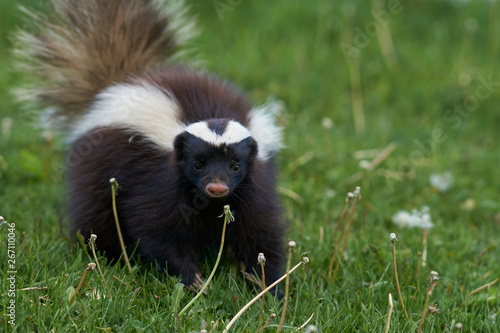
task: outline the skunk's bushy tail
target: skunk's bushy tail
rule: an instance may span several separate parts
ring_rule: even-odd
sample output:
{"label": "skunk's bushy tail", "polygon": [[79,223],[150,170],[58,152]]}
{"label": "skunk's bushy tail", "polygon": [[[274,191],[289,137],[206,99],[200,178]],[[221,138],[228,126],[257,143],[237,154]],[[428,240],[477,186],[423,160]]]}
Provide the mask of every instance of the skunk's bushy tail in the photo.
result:
{"label": "skunk's bushy tail", "polygon": [[50,107],[55,115],[63,116],[69,123],[84,114],[90,104],[101,90],[148,68],[170,60],[179,53],[180,49],[192,35],[193,21],[184,19],[185,11],[182,1],[138,0],[50,0],[51,8],[42,14],[23,9],[38,26],[34,33],[20,32],[17,37],[18,45],[16,52],[20,57],[23,70],[28,70],[40,80],[20,93],[21,98],[35,100],[38,107]]}

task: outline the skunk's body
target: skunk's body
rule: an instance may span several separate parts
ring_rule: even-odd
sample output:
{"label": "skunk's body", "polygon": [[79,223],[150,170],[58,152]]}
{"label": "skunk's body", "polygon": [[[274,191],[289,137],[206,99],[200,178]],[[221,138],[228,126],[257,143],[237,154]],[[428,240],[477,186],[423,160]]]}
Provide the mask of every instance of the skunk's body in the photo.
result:
{"label": "skunk's body", "polygon": [[42,21],[43,27],[35,35],[21,34],[24,45],[20,52],[46,85],[31,91],[41,106],[51,106],[51,121],[68,129],[71,145],[67,160],[69,168],[69,208],[73,232],[79,230],[86,239],[94,232],[98,237],[98,248],[111,258],[118,258],[121,253],[112,212],[110,179],[115,178],[119,184],[117,207],[121,227],[126,245],[144,260],[168,268],[169,274],[181,276],[184,283],[190,285],[200,279],[198,256],[203,247],[220,245],[223,206],[228,203],[236,218],[227,228],[226,241],[236,257],[244,263],[248,272],[257,271],[257,258],[260,251],[266,255],[266,283],[271,283],[280,276],[284,228],[274,187],[274,156],[280,146],[280,130],[272,123],[273,106],[253,109],[244,97],[229,85],[212,76],[174,64],[164,65],[164,61],[172,61],[186,26],[178,25],[179,3],[163,10],[156,1],[108,0],[51,0],[58,15],[50,15]]}

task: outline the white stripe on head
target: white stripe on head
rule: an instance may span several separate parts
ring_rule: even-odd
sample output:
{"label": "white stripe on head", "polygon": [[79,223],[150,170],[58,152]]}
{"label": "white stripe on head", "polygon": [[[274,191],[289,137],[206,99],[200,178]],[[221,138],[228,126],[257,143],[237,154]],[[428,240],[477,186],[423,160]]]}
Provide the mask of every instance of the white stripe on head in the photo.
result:
{"label": "white stripe on head", "polygon": [[179,119],[180,110],[175,101],[168,96],[166,92],[152,85],[145,83],[141,85],[120,84],[104,89],[97,97],[97,101],[92,105],[91,109],[76,125],[70,139],[74,140],[93,128],[110,126],[124,128],[138,131],[160,147],[169,150],[173,150],[173,142],[176,136],[184,130],[185,126]]}
{"label": "white stripe on head", "polygon": [[199,121],[201,122],[193,123],[186,127],[185,131],[207,142],[216,146],[219,146],[223,144],[230,144],[237,143],[251,136],[251,132],[239,123],[235,121],[229,121],[226,126],[224,133],[220,135],[209,128],[207,122],[203,121]]}

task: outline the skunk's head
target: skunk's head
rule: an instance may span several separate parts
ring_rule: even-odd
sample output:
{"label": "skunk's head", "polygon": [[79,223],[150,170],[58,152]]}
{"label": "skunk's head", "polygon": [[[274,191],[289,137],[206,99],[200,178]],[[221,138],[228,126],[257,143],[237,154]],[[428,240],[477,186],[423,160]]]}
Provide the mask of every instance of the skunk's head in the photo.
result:
{"label": "skunk's head", "polygon": [[237,122],[226,119],[212,119],[191,124],[180,134],[174,139],[174,149],[178,163],[185,177],[209,198],[224,198],[231,194],[234,190],[246,176],[257,155],[258,150],[257,143],[247,128]]}

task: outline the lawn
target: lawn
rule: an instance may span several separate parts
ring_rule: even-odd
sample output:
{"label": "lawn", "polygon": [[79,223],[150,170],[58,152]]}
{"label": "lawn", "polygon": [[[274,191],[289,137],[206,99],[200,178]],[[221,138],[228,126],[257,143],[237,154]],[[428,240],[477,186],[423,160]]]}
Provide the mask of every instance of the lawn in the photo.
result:
{"label": "lawn", "polygon": [[[421,323],[425,332],[500,332],[500,283],[491,283],[500,277],[500,145],[500,69],[500,3],[492,1],[463,1],[332,0],[262,2],[237,0],[189,1],[190,11],[197,19],[200,35],[193,43],[205,69],[237,84],[256,105],[270,98],[281,100],[287,108],[278,121],[285,127],[284,147],[278,161],[278,184],[284,217],[289,224],[287,239],[296,241],[291,265],[306,251],[310,262],[291,273],[289,299],[282,331],[293,332],[307,322],[321,332],[384,332],[389,310],[389,292],[395,301],[388,332],[417,332]],[[0,1],[0,213],[8,222],[0,232],[1,297],[0,332],[178,332],[222,331],[237,312],[258,293],[247,288],[239,265],[225,256],[207,292],[180,319],[174,316],[196,295],[179,284],[179,280],[135,263],[131,273],[122,265],[106,265],[105,257],[98,257],[112,296],[110,298],[98,271],[89,272],[73,303],[72,297],[88,264],[94,260],[69,231],[65,202],[65,140],[38,127],[36,113],[15,102],[9,90],[30,81],[29,74],[14,70],[10,38],[16,29],[29,26],[17,8],[18,0]],[[350,228],[335,228],[346,202],[346,195],[360,185],[361,195]],[[269,295],[265,299],[263,322],[269,321],[265,333],[277,331],[284,304]],[[231,327],[232,332],[256,332],[259,328],[260,300]],[[397,225],[392,217],[401,211],[408,211],[411,218],[427,208],[433,228]],[[397,233],[396,256],[400,289],[409,320],[399,298],[395,277],[391,233]],[[329,266],[336,247],[338,268],[333,279],[329,277]],[[15,274],[9,266],[9,244],[15,244]],[[203,271],[208,276],[216,260],[207,258]],[[429,283],[431,270],[440,273],[437,283]],[[15,321],[9,316],[11,300],[15,300]],[[11,275],[15,275],[14,297],[10,295]],[[488,287],[471,294],[476,289],[490,283]],[[22,0],[30,7],[37,2]]]}

